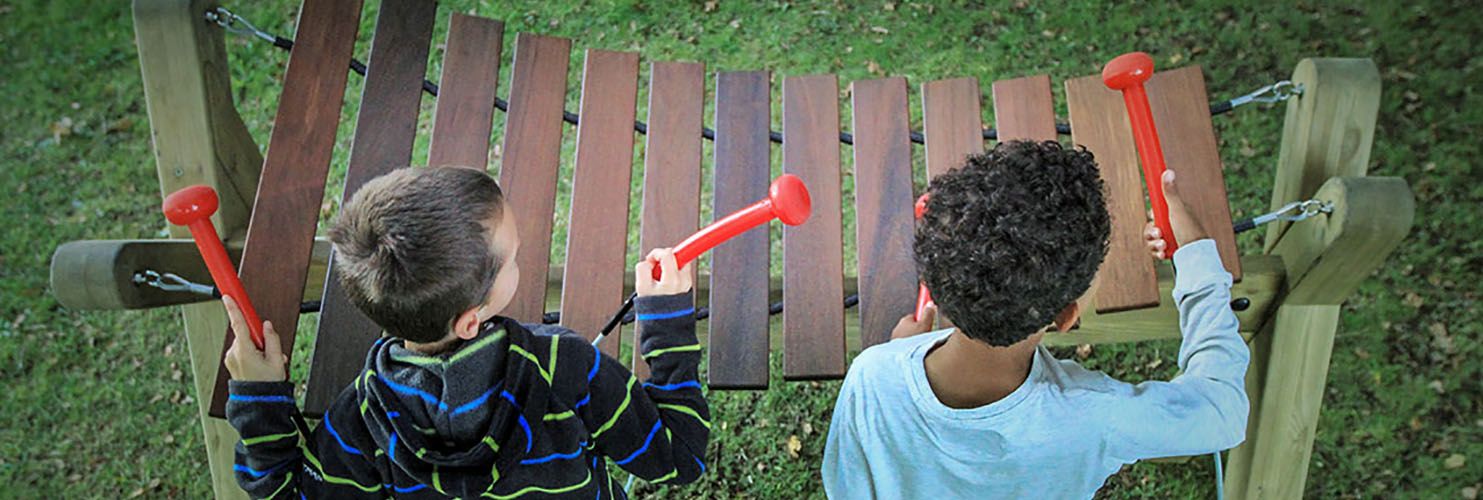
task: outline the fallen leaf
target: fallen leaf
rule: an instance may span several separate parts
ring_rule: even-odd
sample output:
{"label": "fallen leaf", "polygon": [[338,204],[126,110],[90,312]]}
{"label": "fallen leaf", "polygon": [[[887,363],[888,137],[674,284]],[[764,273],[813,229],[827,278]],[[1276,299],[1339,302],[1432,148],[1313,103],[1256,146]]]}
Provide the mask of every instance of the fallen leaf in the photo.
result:
{"label": "fallen leaf", "polygon": [[62,137],[72,135],[74,123],[70,117],[64,117],[52,123],[49,128],[55,143],[60,143]]}
{"label": "fallen leaf", "polygon": [[890,2],[883,4],[883,9],[887,11],[894,11],[896,7],[895,3]]}
{"label": "fallen leaf", "polygon": [[82,475],[77,473],[75,473],[68,476],[67,479],[70,482],[75,482],[79,481],[82,477]]}
{"label": "fallen leaf", "polygon": [[1169,58],[1169,64],[1172,65],[1177,64],[1183,61],[1184,57],[1182,53],[1177,53]]}
{"label": "fallen leaf", "polygon": [[883,34],[888,34],[890,31],[886,28],[878,26],[873,26],[869,29],[873,32]]}
{"label": "fallen leaf", "polygon": [[1163,358],[1156,358],[1147,364],[1146,368],[1150,370],[1156,369],[1161,366],[1163,362]]}
{"label": "fallen leaf", "polygon": [[814,430],[813,426],[808,422],[804,422],[802,425],[802,430],[805,436],[813,435]]}
{"label": "fallen leaf", "polygon": [[790,435],[787,440],[786,445],[787,451],[791,458],[797,459],[802,446],[800,439],[795,435]]}
{"label": "fallen leaf", "polygon": [[873,61],[867,61],[866,65],[868,72],[879,75],[884,73],[882,68],[879,64],[872,60]]}
{"label": "fallen leaf", "polygon": [[1402,301],[1407,305],[1413,308],[1418,308],[1424,305],[1424,299],[1418,294],[1414,292],[1408,292]]}
{"label": "fallen leaf", "polygon": [[739,19],[733,19],[729,24],[730,27],[734,29],[738,29],[739,28],[741,23]]}
{"label": "fallen leaf", "polygon": [[712,12],[717,8],[718,2],[714,0],[705,2],[704,7],[704,12]]}
{"label": "fallen leaf", "polygon": [[1428,384],[1428,388],[1429,387],[1439,394],[1443,394],[1445,391],[1445,387],[1443,383],[1439,380],[1434,380]]}
{"label": "fallen leaf", "polygon": [[1448,469],[1458,469],[1464,466],[1466,462],[1466,457],[1463,455],[1454,453],[1445,459],[1444,463],[1444,467]]}
{"label": "fallen leaf", "polygon": [[1087,359],[1093,352],[1093,346],[1090,344],[1082,344],[1077,346],[1075,354],[1078,359]]}
{"label": "fallen leaf", "polygon": [[122,132],[130,130],[133,126],[133,120],[127,117],[124,117],[109,123],[105,132],[111,133]]}
{"label": "fallen leaf", "polygon": [[1477,500],[1479,492],[1479,488],[1475,486],[1469,486],[1471,487],[1466,487],[1461,490],[1461,496],[1466,500]]}
{"label": "fallen leaf", "polygon": [[1357,347],[1353,349],[1354,355],[1358,358],[1362,360],[1366,360],[1370,358],[1370,354],[1366,350]]}

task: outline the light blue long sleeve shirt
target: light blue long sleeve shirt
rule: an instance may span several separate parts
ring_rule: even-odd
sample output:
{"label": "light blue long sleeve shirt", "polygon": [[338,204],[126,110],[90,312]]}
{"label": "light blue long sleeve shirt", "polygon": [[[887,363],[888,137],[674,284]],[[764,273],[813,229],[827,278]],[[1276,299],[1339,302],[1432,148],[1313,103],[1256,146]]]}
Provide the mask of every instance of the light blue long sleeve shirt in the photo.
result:
{"label": "light blue long sleeve shirt", "polygon": [[1148,458],[1209,453],[1233,447],[1244,440],[1249,406],[1243,383],[1250,352],[1238,332],[1238,320],[1229,308],[1232,276],[1223,269],[1214,242],[1206,239],[1181,247],[1173,257],[1177,271],[1174,291],[1183,339],[1177,361],[1183,373],[1171,380],[1128,384],[1068,360],[1056,360],[1044,346],[1036,349],[1027,381],[1005,398],[978,408],[956,409],[943,405],[931,390],[923,365],[927,352],[947,339],[950,329],[893,341],[867,349],[853,362],[836,403],[821,471],[826,491],[831,498],[921,498],[939,500],[954,498],[1089,498],[1123,465]]}

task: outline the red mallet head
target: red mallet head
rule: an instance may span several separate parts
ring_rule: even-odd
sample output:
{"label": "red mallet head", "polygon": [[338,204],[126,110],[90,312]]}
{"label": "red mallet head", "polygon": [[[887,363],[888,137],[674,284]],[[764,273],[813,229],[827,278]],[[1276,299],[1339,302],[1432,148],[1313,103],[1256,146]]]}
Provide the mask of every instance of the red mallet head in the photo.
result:
{"label": "red mallet head", "polygon": [[1154,74],[1154,61],[1148,54],[1141,52],[1132,52],[1120,56],[1107,63],[1103,68],[1102,77],[1105,85],[1114,90],[1122,90],[1141,85]]}
{"label": "red mallet head", "polygon": [[177,225],[188,226],[192,223],[210,218],[217,210],[219,205],[218,196],[212,188],[204,185],[194,185],[177,191],[167,196],[163,203],[163,212],[170,222]]}
{"label": "red mallet head", "polygon": [[[743,232],[776,218],[788,225],[798,225],[806,222],[811,213],[811,200],[807,188],[799,178],[790,174],[785,174],[776,179],[770,186],[768,197],[716,221],[697,232],[674,247],[677,264],[682,267],[710,249]],[[656,266],[653,271],[653,278],[658,280],[663,272]]]}
{"label": "red mallet head", "polygon": [[807,188],[799,178],[791,174],[785,174],[774,180],[769,189],[769,199],[772,213],[784,224],[792,226],[803,224],[809,217],[811,213],[811,199]]}

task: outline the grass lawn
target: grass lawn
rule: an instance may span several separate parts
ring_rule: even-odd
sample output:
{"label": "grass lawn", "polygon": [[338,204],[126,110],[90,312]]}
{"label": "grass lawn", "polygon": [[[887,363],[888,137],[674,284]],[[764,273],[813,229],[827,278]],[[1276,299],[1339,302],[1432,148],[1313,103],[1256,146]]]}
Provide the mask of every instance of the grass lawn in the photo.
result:
{"label": "grass lawn", "polygon": [[[1176,7],[1146,2],[876,2],[487,2],[444,1],[434,44],[441,43],[450,10],[505,19],[507,38],[499,95],[507,96],[514,33],[528,31],[575,39],[568,109],[576,110],[582,48],[639,51],[645,60],[705,60],[708,71],[767,69],[774,73],[775,104],[783,75],[836,73],[842,83],[891,74],[911,79],[914,128],[921,129],[918,84],[937,78],[973,75],[981,81],[1048,73],[1056,82],[1097,72],[1105,60],[1135,48],[1154,54],[1162,67],[1202,64],[1212,98],[1228,98],[1284,78],[1304,56],[1372,57],[1381,70],[1384,87],[1370,173],[1407,178],[1418,198],[1416,229],[1344,307],[1307,484],[1309,497],[1472,497],[1483,487],[1483,383],[1477,302],[1483,275],[1483,172],[1478,164],[1483,108],[1478,91],[1483,57],[1472,44],[1483,31],[1472,4],[1461,1],[1302,3],[1253,9],[1238,2],[1199,1]],[[206,497],[210,494],[182,325],[176,311],[82,312],[63,309],[48,292],[48,263],[55,246],[70,240],[152,238],[165,234],[128,2],[0,0],[0,205],[0,436],[0,497]],[[817,472],[837,383],[786,383],[776,379],[768,392],[713,392],[712,473],[694,487],[635,490],[653,497],[784,498],[823,496]],[[1266,211],[1284,108],[1255,105],[1215,118],[1233,214],[1239,218]],[[258,144],[267,144],[287,55],[262,42],[231,36],[228,41],[234,97]],[[1139,463],[1111,478],[1102,492],[1107,497],[1213,497],[1213,468],[1208,458],[1183,464]],[[1177,342],[1098,347],[1082,362],[1130,382],[1173,376]],[[267,31],[292,37],[297,0],[228,3]],[[327,202],[336,209],[353,120],[343,120]],[[366,58],[377,2],[368,1],[357,56]],[[357,107],[361,78],[351,76],[345,117]],[[1259,230],[1239,237],[1244,253],[1260,251]],[[414,162],[426,159],[427,134],[421,135]],[[557,224],[555,257],[560,258],[565,224]],[[428,74],[436,80],[441,50],[436,48]],[[431,99],[424,99],[424,126],[430,129]],[[845,234],[853,234],[853,216],[847,212]],[[570,129],[563,161],[572,159]]]}

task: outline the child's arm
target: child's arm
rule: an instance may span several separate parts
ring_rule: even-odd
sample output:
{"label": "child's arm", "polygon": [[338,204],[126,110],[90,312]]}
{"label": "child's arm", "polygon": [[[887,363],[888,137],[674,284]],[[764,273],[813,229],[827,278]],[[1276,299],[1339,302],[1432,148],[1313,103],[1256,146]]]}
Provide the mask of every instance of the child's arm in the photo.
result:
{"label": "child's arm", "polygon": [[[1128,461],[1145,458],[1213,452],[1233,447],[1244,440],[1249,409],[1244,380],[1250,353],[1238,331],[1239,323],[1229,306],[1232,277],[1224,269],[1214,242],[1190,215],[1173,184],[1174,172],[1168,171],[1163,181],[1170,208],[1170,217],[1180,246],[1173,256],[1176,275],[1173,297],[1179,312],[1182,342],[1177,362],[1183,373],[1168,382],[1147,382],[1129,387],[1131,400],[1121,405],[1108,419],[1115,430],[1109,448],[1118,457]],[[1150,252],[1158,257],[1164,252],[1158,229],[1149,228],[1145,235]]]}
{"label": "child's arm", "polygon": [[661,263],[664,278],[656,284],[651,277],[653,265],[647,259],[637,267],[637,318],[644,333],[641,350],[651,369],[651,378],[642,384],[625,368],[610,357],[597,353],[589,378],[589,397],[577,405],[587,423],[596,447],[626,471],[651,482],[686,483],[696,480],[706,467],[703,461],[710,430],[708,407],[698,381],[698,370],[700,346],[694,332],[694,315],[690,268],[677,269],[672,252],[658,251],[649,255]]}
{"label": "child's arm", "polygon": [[243,438],[236,445],[234,469],[239,485],[254,498],[297,498],[296,493],[315,498],[381,498],[385,496],[376,470],[360,449],[371,450],[375,444],[358,442],[346,432],[335,433],[333,420],[352,414],[350,405],[337,403],[314,432],[310,432],[304,423],[294,400],[292,383],[287,382],[284,367],[286,358],[281,351],[279,338],[269,322],[264,324],[265,351],[258,351],[245,334],[245,320],[236,304],[229,298],[223,298],[233,330],[240,333],[226,354],[225,364],[232,376],[226,410],[229,422]]}

